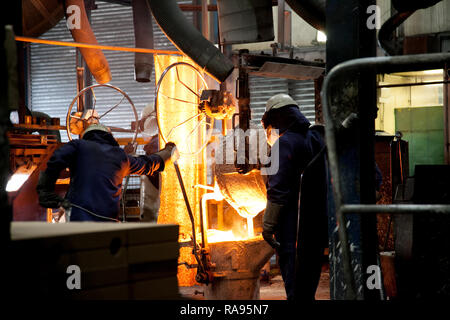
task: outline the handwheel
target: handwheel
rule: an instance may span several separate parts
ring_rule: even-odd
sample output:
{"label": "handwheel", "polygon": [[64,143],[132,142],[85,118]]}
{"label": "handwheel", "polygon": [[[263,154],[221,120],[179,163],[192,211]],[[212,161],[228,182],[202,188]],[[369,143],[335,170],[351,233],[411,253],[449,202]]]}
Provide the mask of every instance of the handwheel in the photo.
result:
{"label": "handwheel", "polygon": [[[69,107],[66,118],[66,129],[69,140],[72,140],[72,133],[71,129],[79,129],[75,134],[79,134],[91,124],[100,122],[103,118],[105,116],[118,107],[126,98],[132,110],[136,127],[134,130],[111,126],[107,126],[112,132],[133,133],[131,144],[133,148],[132,154],[136,149],[136,140],[139,128],[138,123],[138,115],[135,107],[131,99],[124,91],[117,87],[107,84],[95,84],[81,90],[75,97]],[[121,94],[121,99],[110,108],[111,102],[104,103],[104,105],[97,107],[97,100],[94,89],[100,87],[109,88]],[[72,114],[72,109],[75,103],[89,91],[91,91],[94,99],[94,103],[92,109],[89,109]],[[128,185],[130,176],[127,176],[123,185],[122,199],[124,198]],[[122,202],[122,211],[123,221],[126,221],[125,206],[123,200]],[[97,111],[101,109],[103,113],[99,116]],[[105,125],[108,121],[104,119],[101,123]]]}
{"label": "handwheel", "polygon": [[[124,91],[117,87],[107,84],[95,84],[81,90],[72,101],[68,109],[66,120],[66,129],[69,140],[72,140],[72,134],[80,134],[80,132],[75,133],[76,129],[86,129],[89,124],[102,122],[102,124],[108,123],[103,118],[112,111],[116,109],[126,99],[131,108],[136,125],[136,129],[129,129],[111,126],[107,126],[112,132],[133,133],[131,144],[134,145],[136,140],[139,128],[138,124],[138,115],[135,107],[131,99]],[[111,107],[107,105],[97,106],[97,100],[94,89],[100,87],[109,88],[121,94],[121,99],[116,104]],[[72,109],[76,102],[85,95],[88,91],[92,92],[94,99],[94,103],[92,109],[88,109],[81,112],[72,113]],[[102,114],[98,115],[98,110],[102,110]],[[100,121],[103,119],[103,122]]]}
{"label": "handwheel", "polygon": [[[201,106],[200,101],[201,95],[203,90],[209,90],[205,79],[200,71],[189,63],[183,62],[176,62],[167,67],[163,72],[156,86],[155,101],[156,119],[160,136],[165,143],[171,141],[176,143],[178,152],[182,155],[192,156],[198,154],[204,149],[211,138],[214,124],[214,118],[210,117]],[[192,105],[196,105],[196,109],[193,115],[188,116],[169,128],[162,127],[161,111],[159,103],[163,105],[165,99],[173,100],[179,102],[182,108],[186,107],[192,110]],[[161,89],[161,85],[165,82],[169,81],[167,78],[170,73],[175,73],[171,75],[176,78],[176,83],[169,85],[174,86],[182,86],[181,90],[186,90],[184,93],[192,97],[185,100],[165,94]],[[187,68],[194,71],[199,89],[189,87],[180,77],[180,72]],[[178,141],[174,141],[175,131],[183,129],[185,125],[186,134],[183,138],[177,137]]]}

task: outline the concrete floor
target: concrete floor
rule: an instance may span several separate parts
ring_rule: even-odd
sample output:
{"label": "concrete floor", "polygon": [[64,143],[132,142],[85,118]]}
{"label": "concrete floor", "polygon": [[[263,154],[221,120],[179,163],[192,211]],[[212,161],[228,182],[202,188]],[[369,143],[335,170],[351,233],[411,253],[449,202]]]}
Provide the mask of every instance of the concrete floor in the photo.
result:
{"label": "concrete floor", "polygon": [[[282,278],[280,274],[276,275],[268,281],[261,281],[260,296],[261,300],[286,300],[286,295]],[[316,294],[316,300],[330,300],[329,276],[329,272],[328,267],[325,266],[322,271],[321,277],[318,288]],[[182,297],[186,299],[203,300],[204,298],[202,294],[203,290],[203,286],[194,286],[190,287],[180,287],[179,291]]]}

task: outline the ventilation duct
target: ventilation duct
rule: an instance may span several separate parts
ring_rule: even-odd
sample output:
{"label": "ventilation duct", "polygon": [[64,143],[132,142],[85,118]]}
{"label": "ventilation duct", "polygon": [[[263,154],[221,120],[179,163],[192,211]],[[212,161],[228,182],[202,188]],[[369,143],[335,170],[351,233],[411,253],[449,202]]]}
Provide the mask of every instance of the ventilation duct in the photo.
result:
{"label": "ventilation duct", "polygon": [[[133,0],[132,2],[135,39],[135,46],[139,48],[154,49],[153,34],[153,28],[150,8],[146,0]],[[153,65],[153,54],[149,53],[135,53],[135,79],[139,82],[150,82]]]}
{"label": "ventilation duct", "polygon": [[206,39],[202,35],[185,17],[175,0],[147,0],[150,6],[155,19],[161,29],[177,48],[189,57],[198,65],[219,82],[223,82],[232,72],[234,68],[233,63],[222,54],[219,49]]}
{"label": "ventilation duct", "polygon": [[64,17],[63,6],[60,0],[22,0],[22,21],[23,35],[30,37],[37,37],[51,29],[53,27]]}
{"label": "ventilation duct", "polygon": [[272,0],[218,0],[217,4],[219,24],[220,38],[221,44],[226,44],[249,43],[268,41],[274,40],[273,18],[272,11]]}
{"label": "ventilation duct", "polygon": [[[79,48],[80,51],[89,69],[96,81],[100,84],[108,83],[111,79],[111,72],[107,61],[103,53],[100,49],[84,48]],[[98,45],[98,43],[90,25],[85,8],[84,0],[66,0],[64,11],[66,15],[66,19],[71,19],[71,11],[67,12],[67,8],[73,5],[78,7],[80,12],[80,28],[70,28],[73,39],[77,42]]]}
{"label": "ventilation duct", "polygon": [[303,19],[312,26],[318,30],[325,31],[325,18],[326,0],[286,0],[289,6]]}

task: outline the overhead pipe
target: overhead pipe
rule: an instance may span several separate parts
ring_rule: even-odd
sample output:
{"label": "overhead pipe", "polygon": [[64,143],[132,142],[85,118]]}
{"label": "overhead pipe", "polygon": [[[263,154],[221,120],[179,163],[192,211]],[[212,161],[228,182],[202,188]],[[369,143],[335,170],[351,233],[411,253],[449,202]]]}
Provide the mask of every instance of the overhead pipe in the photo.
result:
{"label": "overhead pipe", "polygon": [[186,18],[175,0],[147,0],[149,4],[155,19],[161,29],[177,48],[193,60],[198,65],[202,68],[211,76],[221,83],[226,80],[228,76],[232,73],[234,66],[232,62],[222,54],[220,50],[212,43],[203,37],[201,33]]}
{"label": "overhead pipe", "polygon": [[303,19],[309,24],[318,30],[325,31],[325,18],[326,0],[286,0],[290,7]]}
{"label": "overhead pipe", "polygon": [[[150,8],[146,0],[132,0],[133,17],[135,38],[135,46],[141,48],[153,49],[154,47],[153,26]],[[150,82],[154,62],[153,61],[153,54],[149,53],[135,53],[135,80],[138,82]]]}
{"label": "overhead pipe", "polygon": [[416,11],[411,9],[411,11],[399,12],[390,17],[382,26],[378,34],[378,40],[380,47],[384,50],[386,54],[391,56],[394,55],[398,55],[402,54],[401,49],[402,49],[393,38],[393,34],[396,29],[407,19]]}
{"label": "overhead pipe", "polygon": [[[106,58],[100,49],[80,48],[80,51],[91,73],[99,84],[104,84],[110,82],[111,78],[111,72]],[[67,8],[73,5],[79,7],[80,17],[80,28],[70,28],[73,39],[77,42],[98,45],[98,43],[90,25],[85,8],[84,0],[65,0],[64,5],[65,3],[64,13],[65,11],[66,20],[71,18],[71,14],[67,13]]]}
{"label": "overhead pipe", "polygon": [[423,9],[433,6],[439,2],[443,1],[441,0],[392,0],[392,6],[399,12],[407,12],[407,11]]}
{"label": "overhead pipe", "polygon": [[384,50],[387,55],[401,55],[402,46],[398,45],[396,41],[393,38],[393,34],[396,29],[414,13],[418,10],[427,8],[433,6],[443,0],[393,0],[392,3],[393,6],[398,12],[391,16],[383,25],[379,31],[378,36],[378,40],[380,47]]}

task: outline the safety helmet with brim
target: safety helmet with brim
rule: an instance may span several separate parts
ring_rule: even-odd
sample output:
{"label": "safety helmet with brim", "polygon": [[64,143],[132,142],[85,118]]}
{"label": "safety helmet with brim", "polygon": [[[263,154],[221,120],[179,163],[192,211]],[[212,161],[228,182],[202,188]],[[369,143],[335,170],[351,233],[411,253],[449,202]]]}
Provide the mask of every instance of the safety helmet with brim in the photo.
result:
{"label": "safety helmet with brim", "polygon": [[91,131],[98,130],[98,131],[102,131],[106,132],[111,133],[111,132],[110,128],[104,125],[100,124],[91,124],[89,127],[84,130],[81,136],[81,138],[83,138],[85,134]]}
{"label": "safety helmet with brim", "polygon": [[273,96],[266,102],[266,107],[265,111],[267,112],[272,110],[281,108],[285,106],[292,105],[299,107],[298,103],[289,95],[287,94],[281,93]]}

